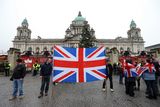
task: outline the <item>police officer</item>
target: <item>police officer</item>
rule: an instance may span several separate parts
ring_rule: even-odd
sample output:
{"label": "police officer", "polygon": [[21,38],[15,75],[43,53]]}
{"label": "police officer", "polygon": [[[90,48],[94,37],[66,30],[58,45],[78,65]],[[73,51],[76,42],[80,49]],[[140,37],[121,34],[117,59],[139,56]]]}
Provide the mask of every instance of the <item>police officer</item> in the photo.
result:
{"label": "police officer", "polygon": [[36,76],[38,71],[39,71],[40,67],[40,63],[39,65],[37,60],[34,65],[33,63],[33,70],[34,68],[33,72],[33,76]]}
{"label": "police officer", "polygon": [[11,65],[7,60],[4,66],[5,66],[5,76],[9,76],[10,74],[10,69]]}

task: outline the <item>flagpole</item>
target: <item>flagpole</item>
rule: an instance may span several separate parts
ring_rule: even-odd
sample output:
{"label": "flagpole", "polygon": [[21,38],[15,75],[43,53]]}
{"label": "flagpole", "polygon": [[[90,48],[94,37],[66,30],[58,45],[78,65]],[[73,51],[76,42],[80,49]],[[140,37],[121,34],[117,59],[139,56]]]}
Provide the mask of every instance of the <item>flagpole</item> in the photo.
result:
{"label": "flagpole", "polygon": [[51,95],[52,93],[51,97],[53,97],[53,81],[52,84],[52,92]]}
{"label": "flagpole", "polygon": [[52,81],[52,91],[51,95],[52,93],[51,97],[53,97],[53,73],[54,69],[53,71],[54,67],[53,69],[54,65],[53,58],[54,54],[53,56],[54,51],[54,47],[53,45],[53,49],[52,58],[52,66],[53,64],[52,69],[52,77],[51,75]]}

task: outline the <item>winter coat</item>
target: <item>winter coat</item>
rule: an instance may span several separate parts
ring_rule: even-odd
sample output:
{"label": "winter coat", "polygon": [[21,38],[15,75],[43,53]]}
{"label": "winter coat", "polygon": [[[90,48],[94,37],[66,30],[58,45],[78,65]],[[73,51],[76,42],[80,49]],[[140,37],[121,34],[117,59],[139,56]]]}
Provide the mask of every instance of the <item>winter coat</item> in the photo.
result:
{"label": "winter coat", "polygon": [[13,79],[23,79],[25,77],[26,69],[25,65],[23,64],[17,64],[14,69],[13,71],[12,78]]}
{"label": "winter coat", "polygon": [[44,63],[41,68],[40,72],[40,76],[50,76],[52,72],[52,64],[50,63],[46,64],[48,63]]}

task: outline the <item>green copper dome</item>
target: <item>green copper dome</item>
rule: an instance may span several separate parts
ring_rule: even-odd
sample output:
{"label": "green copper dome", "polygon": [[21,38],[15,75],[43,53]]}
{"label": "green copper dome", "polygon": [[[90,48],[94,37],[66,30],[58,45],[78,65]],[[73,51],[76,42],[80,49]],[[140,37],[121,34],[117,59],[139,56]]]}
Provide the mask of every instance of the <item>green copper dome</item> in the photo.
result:
{"label": "green copper dome", "polygon": [[80,11],[78,15],[75,19],[75,21],[85,21],[87,20],[83,17],[82,16]]}
{"label": "green copper dome", "polygon": [[28,22],[26,18],[25,18],[22,23],[22,26],[27,25],[28,27]]}
{"label": "green copper dome", "polygon": [[136,24],[132,19],[130,26],[130,28],[136,28]]}

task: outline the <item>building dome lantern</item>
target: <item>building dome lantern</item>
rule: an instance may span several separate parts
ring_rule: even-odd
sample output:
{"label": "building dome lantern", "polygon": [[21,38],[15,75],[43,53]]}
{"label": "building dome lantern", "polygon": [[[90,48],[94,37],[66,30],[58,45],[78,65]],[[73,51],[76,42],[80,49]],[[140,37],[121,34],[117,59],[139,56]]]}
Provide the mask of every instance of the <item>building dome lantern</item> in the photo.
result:
{"label": "building dome lantern", "polygon": [[28,27],[28,22],[26,18],[25,18],[22,23],[21,22],[22,27]]}
{"label": "building dome lantern", "polygon": [[82,16],[81,12],[79,10],[78,16],[76,17],[74,21],[85,21],[87,20],[83,17]]}
{"label": "building dome lantern", "polygon": [[135,24],[134,20],[132,20],[130,25],[130,29],[135,28],[136,28],[136,22]]}

